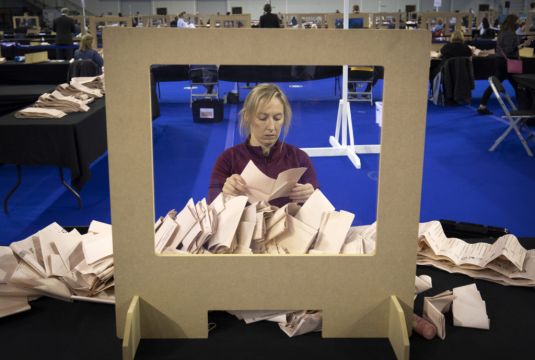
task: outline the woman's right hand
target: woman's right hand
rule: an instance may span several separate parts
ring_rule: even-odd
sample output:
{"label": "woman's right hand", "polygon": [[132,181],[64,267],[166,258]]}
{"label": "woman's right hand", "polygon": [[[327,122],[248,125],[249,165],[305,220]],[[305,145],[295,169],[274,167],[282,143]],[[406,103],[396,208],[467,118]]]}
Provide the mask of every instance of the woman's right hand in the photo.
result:
{"label": "woman's right hand", "polygon": [[222,191],[224,194],[236,196],[243,195],[247,192],[246,183],[242,177],[238,174],[234,174],[227,178],[222,189]]}

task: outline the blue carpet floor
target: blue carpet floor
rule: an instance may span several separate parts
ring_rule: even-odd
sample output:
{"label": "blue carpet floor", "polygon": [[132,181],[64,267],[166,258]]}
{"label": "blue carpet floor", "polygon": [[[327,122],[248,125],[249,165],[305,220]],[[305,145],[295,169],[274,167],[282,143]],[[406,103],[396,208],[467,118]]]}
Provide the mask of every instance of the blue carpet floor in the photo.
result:
{"label": "blue carpet floor", "polygon": [[[487,83],[478,80],[472,106],[440,107],[429,104],[428,109],[422,192],[421,220],[446,219],[506,227],[517,236],[535,236],[534,206],[535,202],[535,160],[527,156],[516,136],[512,135],[493,153],[486,151],[507,126],[496,116],[478,116],[474,110]],[[242,141],[236,125],[238,105],[225,105],[225,121],[214,124],[197,124],[192,122],[187,83],[162,83],[160,96],[161,116],[153,122],[155,193],[156,216],[164,215],[171,208],[181,208],[191,196],[197,201],[206,194],[211,167],[219,153],[225,148]],[[23,167],[24,181],[10,201],[10,214],[0,214],[0,244],[5,245],[24,238],[55,221],[64,226],[88,224],[92,219],[110,222],[109,191],[107,158],[106,154],[92,165],[92,178],[81,191],[85,207],[78,209],[75,200],[60,184],[57,168],[48,167]],[[357,171],[345,157],[313,158],[322,190],[336,207],[356,213],[355,224],[367,224],[375,221],[379,155],[361,155],[362,169]],[[328,137],[334,133],[338,102],[333,79],[281,85],[290,99],[294,113],[292,127],[286,141],[301,147],[328,146]],[[352,103],[351,107],[357,144],[373,144],[380,142],[380,129],[375,123],[375,108],[369,105]],[[16,181],[15,166],[3,164],[0,168],[0,196],[4,196]],[[501,114],[496,102],[493,98],[489,105],[494,114]],[[233,84],[223,83],[219,92],[225,93],[233,89]],[[374,89],[376,100],[381,98],[381,82]],[[241,90],[241,100],[248,90]],[[535,142],[530,144],[535,151]]]}

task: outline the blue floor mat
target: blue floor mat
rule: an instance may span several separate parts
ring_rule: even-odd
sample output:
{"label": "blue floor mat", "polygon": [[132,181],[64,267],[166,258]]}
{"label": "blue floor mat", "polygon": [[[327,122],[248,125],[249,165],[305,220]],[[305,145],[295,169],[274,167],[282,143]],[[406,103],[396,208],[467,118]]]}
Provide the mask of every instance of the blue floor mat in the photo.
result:
{"label": "blue floor mat", "polygon": [[[532,218],[535,201],[535,159],[528,157],[517,138],[512,134],[493,153],[487,150],[507,126],[496,116],[481,116],[474,112],[487,83],[478,80],[471,105],[439,107],[429,103],[428,107],[421,204],[421,220],[426,221],[440,218],[506,227],[517,236],[535,236],[535,223]],[[224,120],[220,123],[204,124],[193,123],[189,101],[188,83],[184,82],[160,83],[161,116],[153,122],[155,197],[156,216],[164,215],[170,209],[183,207],[189,197],[198,200],[206,195],[211,168],[217,157],[225,147],[242,141],[237,126],[238,105],[226,104]],[[60,183],[57,168],[25,166],[23,183],[10,201],[10,214],[0,214],[0,243],[4,245],[25,238],[54,221],[64,225],[87,225],[92,219],[110,222],[108,167],[106,155],[91,165],[92,177],[81,192],[84,203],[82,210],[77,208],[75,199]],[[356,170],[346,157],[313,158],[321,188],[337,209],[352,211],[356,214],[355,224],[367,224],[373,222],[376,216],[379,155],[361,155],[362,169]],[[292,104],[294,114],[292,127],[286,141],[301,147],[327,147],[329,136],[334,135],[339,98],[334,92],[334,79],[281,84]],[[376,144],[380,142],[380,129],[375,122],[375,107],[362,103],[352,103],[351,108],[356,144]],[[0,192],[3,197],[16,182],[16,171],[14,165],[2,165],[0,169]],[[235,84],[222,82],[220,92],[222,96],[235,88]],[[496,100],[492,97],[488,107],[498,116],[501,112]],[[375,100],[381,100],[382,81],[374,89]],[[242,101],[249,90],[240,88],[240,97]]]}

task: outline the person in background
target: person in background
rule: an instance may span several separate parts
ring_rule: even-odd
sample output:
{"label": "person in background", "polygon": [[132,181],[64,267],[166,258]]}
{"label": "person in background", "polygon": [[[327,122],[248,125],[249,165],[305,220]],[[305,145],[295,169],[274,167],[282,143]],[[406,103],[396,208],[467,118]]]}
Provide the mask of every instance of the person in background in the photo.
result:
{"label": "person in background", "polygon": [[442,66],[446,60],[455,57],[468,57],[472,56],[472,52],[468,45],[464,43],[465,39],[463,34],[461,30],[456,30],[451,34],[450,42],[444,45],[440,50],[440,54],[441,62],[439,66],[432,66],[430,73],[429,81],[433,84],[434,79],[437,74],[441,71]]}
{"label": "person in background", "polygon": [[260,18],[259,27],[262,28],[280,28],[280,21],[278,16],[274,14],[272,14],[272,8],[270,4],[265,4],[264,7],[264,13]]}
{"label": "person in background", "polygon": [[495,36],[495,32],[490,26],[490,24],[487,17],[484,17],[479,27],[479,37],[483,39],[493,39]]}
{"label": "person in background", "polygon": [[[509,14],[505,19],[500,28],[498,35],[496,50],[495,75],[502,82],[506,79],[512,84],[516,94],[517,88],[517,83],[507,71],[505,56],[508,58],[519,59],[519,42],[518,37],[515,32],[518,19],[517,15],[513,14]],[[493,92],[491,87],[488,86],[481,99],[477,112],[481,115],[488,115],[493,113],[486,106]]]}
{"label": "person in background", "polygon": [[443,46],[440,51],[442,60],[445,60],[454,57],[468,57],[472,56],[472,52],[468,45],[465,44],[465,39],[463,34],[461,30],[456,30],[451,34],[450,42]]}
{"label": "person in background", "polygon": [[97,51],[92,48],[94,38],[91,34],[87,33],[81,39],[79,47],[74,53],[74,60],[84,60],[88,59],[91,60],[97,64],[100,70],[100,73],[102,73],[102,68],[104,64],[103,58]]}
{"label": "person in background", "polygon": [[436,23],[432,28],[431,30],[434,36],[442,36],[444,31],[444,22],[442,18],[437,18]]}
{"label": "person in background", "polygon": [[185,11],[182,11],[182,12],[178,14],[177,24],[176,27],[179,28],[188,28],[189,26],[185,20],[184,19]]}
{"label": "person in background", "polygon": [[55,19],[53,23],[53,29],[56,34],[56,58],[61,59],[68,60],[72,58],[73,53],[73,49],[69,46],[73,44],[73,34],[76,30],[74,20],[68,16],[69,10],[68,8],[62,8],[61,13],[62,15]]}
{"label": "person in background", "polygon": [[359,5],[353,5],[352,9],[352,13],[354,14],[358,14],[360,13],[360,9]]}
{"label": "person in background", "polygon": [[246,98],[240,114],[240,129],[246,136],[245,141],[224,151],[218,158],[213,168],[210,181],[208,196],[208,201],[212,202],[221,192],[228,195],[243,195],[247,193],[247,185],[240,175],[250,160],[264,173],[271,178],[277,178],[279,173],[292,168],[307,167],[306,171],[287,197],[272,200],[271,204],[281,207],[291,201],[300,203],[305,202],[319,185],[317,179],[315,170],[310,159],[306,153],[298,148],[284,142],[286,136],[290,127],[292,110],[286,96],[276,84],[261,84],[253,88]]}

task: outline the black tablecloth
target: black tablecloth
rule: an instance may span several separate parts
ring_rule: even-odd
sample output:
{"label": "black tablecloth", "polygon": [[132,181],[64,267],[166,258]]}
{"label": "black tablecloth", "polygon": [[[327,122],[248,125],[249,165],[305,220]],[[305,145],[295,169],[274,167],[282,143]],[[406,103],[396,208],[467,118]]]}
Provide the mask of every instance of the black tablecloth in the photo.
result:
{"label": "black tablecloth", "polygon": [[19,85],[26,84],[58,84],[67,82],[67,76],[69,65],[69,63],[65,61],[57,62],[46,62],[31,64],[18,63],[11,61],[7,61],[7,62],[0,64],[0,84],[15,84]]}
{"label": "black tablecloth", "polygon": [[74,188],[79,190],[91,176],[89,165],[107,150],[105,104],[104,99],[99,99],[92,103],[88,112],[84,113],[72,113],[60,119],[16,119],[12,113],[0,118],[0,163],[30,165],[54,165],[60,167],[68,167],[71,171],[71,182]]}
{"label": "black tablecloth", "polygon": [[38,52],[47,51],[49,59],[56,59],[56,51],[58,47],[63,48],[69,48],[73,50],[73,51],[79,48],[79,44],[67,45],[34,45],[8,44],[5,43],[0,45],[1,55],[8,60],[13,60],[15,56],[23,56],[29,53],[34,53]]}
{"label": "black tablecloth", "polygon": [[49,84],[43,84],[41,85],[0,85],[0,116],[7,114],[31,104],[37,100],[39,96],[46,92],[52,92],[57,85]]}
{"label": "black tablecloth", "polygon": [[320,79],[338,76],[342,74],[342,68],[339,66],[259,66],[237,65],[222,65],[219,69],[219,80],[238,82],[277,82],[302,81]]}
{"label": "black tablecloth", "polygon": [[155,82],[178,81],[189,81],[189,65],[151,65],[151,72]]}
{"label": "black tablecloth", "polygon": [[[273,322],[262,322],[246,325],[227,313],[211,312],[208,321],[216,323],[216,328],[210,332],[210,339],[182,340],[142,340],[135,359],[231,359],[235,360],[286,359],[395,359],[387,339],[322,339],[319,333],[307,334],[290,339]],[[31,359],[52,357],[56,359],[119,359],[121,355],[121,341],[115,337],[115,321],[114,306],[80,302],[68,303],[46,298],[31,302],[32,310],[0,319],[0,338],[2,342],[2,355],[7,359]],[[490,331],[452,326],[451,312],[446,315],[446,339],[425,340],[414,332],[410,339],[410,359],[417,360],[483,359],[487,360],[520,359],[532,359],[532,346],[535,341],[534,321],[535,317],[535,289],[504,286],[476,279],[476,284],[486,305],[488,315],[490,319]],[[431,275],[433,282],[433,288],[419,295],[415,303],[415,312],[421,314],[423,296],[431,296],[452,288],[473,283],[473,279],[463,275],[451,274],[429,267],[417,266],[417,274]],[[535,239],[521,241],[526,248],[535,248]]]}
{"label": "black tablecloth", "polygon": [[[474,70],[474,76],[476,80],[488,80],[488,76],[489,77],[495,74],[496,65],[497,57],[493,55],[485,57],[472,57],[473,66]],[[535,58],[526,58],[522,57],[523,67],[523,73],[528,74],[535,73]],[[433,69],[438,68],[441,63],[441,59],[432,59],[430,73],[434,74]]]}

